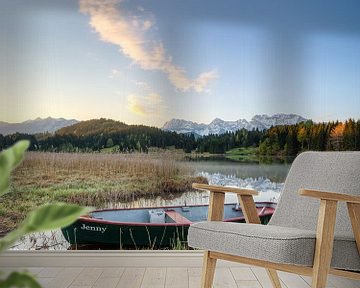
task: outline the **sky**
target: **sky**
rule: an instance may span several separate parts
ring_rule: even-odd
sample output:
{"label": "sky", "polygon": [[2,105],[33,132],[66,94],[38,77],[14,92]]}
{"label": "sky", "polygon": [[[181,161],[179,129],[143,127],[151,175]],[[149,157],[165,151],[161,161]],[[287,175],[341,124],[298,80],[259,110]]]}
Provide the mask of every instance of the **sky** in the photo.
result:
{"label": "sky", "polygon": [[316,121],[343,120],[349,118],[360,119],[360,16],[360,2],[356,0],[338,1],[305,0],[301,1],[275,0],[271,1],[255,0],[251,1],[239,0],[71,0],[2,0],[0,4],[0,121],[19,122],[40,117],[50,117],[85,120],[103,117],[122,121],[129,124],[142,124],[160,127],[174,117],[208,124],[215,118],[221,118],[225,120],[250,119],[257,114],[294,113]]}

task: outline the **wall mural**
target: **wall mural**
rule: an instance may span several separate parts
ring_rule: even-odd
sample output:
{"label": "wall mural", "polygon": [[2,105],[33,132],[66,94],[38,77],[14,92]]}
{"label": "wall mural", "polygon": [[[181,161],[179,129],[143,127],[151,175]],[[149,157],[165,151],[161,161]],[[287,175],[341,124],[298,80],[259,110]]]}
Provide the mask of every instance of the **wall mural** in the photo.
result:
{"label": "wall mural", "polygon": [[[337,1],[300,1],[293,3],[283,0],[265,2],[236,0],[217,1],[163,0],[105,0],[53,1],[31,0],[27,1],[3,1],[0,6],[0,151],[10,147],[20,140],[27,139],[30,144],[23,163],[13,171],[9,193],[1,197],[0,205],[0,237],[15,229],[28,213],[40,205],[56,201],[109,210],[93,212],[64,229],[30,234],[15,243],[10,249],[120,249],[187,249],[186,236],[189,223],[206,219],[208,194],[192,189],[193,182],[256,189],[260,193],[255,199],[267,222],[278,200],[293,159],[304,151],[360,151],[360,33],[359,2],[349,0],[346,5]],[[241,217],[236,197],[229,195],[226,199],[229,219]]]}

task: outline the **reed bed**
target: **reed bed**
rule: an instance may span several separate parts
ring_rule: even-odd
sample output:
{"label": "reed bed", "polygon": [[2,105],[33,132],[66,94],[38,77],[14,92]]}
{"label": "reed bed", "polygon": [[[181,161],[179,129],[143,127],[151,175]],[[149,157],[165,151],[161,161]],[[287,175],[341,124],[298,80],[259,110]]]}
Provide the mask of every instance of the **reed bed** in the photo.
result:
{"label": "reed bed", "polygon": [[0,199],[0,233],[12,230],[24,217],[32,209],[46,202],[61,201],[100,208],[106,208],[115,203],[132,201],[144,197],[149,198],[159,196],[170,199],[192,190],[191,183],[196,182],[207,183],[206,179],[202,177],[193,177],[193,171],[185,164],[180,162],[176,155],[166,151],[147,154],[113,154],[91,153],[49,153],[31,152],[27,153],[24,162],[13,172],[11,192]]}
{"label": "reed bed", "polygon": [[23,163],[15,173],[14,179],[20,181],[26,181],[24,177],[28,177],[30,173],[34,180],[44,179],[55,182],[59,179],[59,176],[70,176],[75,173],[80,174],[85,177],[100,177],[104,179],[113,179],[121,175],[141,176],[146,175],[150,175],[166,179],[170,179],[181,174],[183,175],[192,173],[183,165],[179,165],[173,157],[169,153],[153,154],[111,154],[89,153],[50,153],[28,152]]}

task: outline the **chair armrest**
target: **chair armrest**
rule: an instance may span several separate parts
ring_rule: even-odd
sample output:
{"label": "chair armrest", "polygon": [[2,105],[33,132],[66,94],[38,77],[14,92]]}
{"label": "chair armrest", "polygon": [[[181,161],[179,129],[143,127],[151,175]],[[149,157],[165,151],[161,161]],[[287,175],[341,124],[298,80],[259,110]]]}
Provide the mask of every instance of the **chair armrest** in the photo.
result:
{"label": "chair armrest", "polygon": [[231,193],[235,193],[239,195],[245,195],[254,196],[258,195],[258,192],[256,190],[250,189],[246,189],[230,187],[219,186],[213,185],[201,184],[197,183],[193,183],[192,186],[194,189],[205,190],[218,193],[226,193],[230,192]]}
{"label": "chair armrest", "polygon": [[[360,221],[360,196],[356,196],[348,194],[331,192],[322,191],[307,189],[299,189],[299,195],[306,196],[316,198],[320,200],[320,208],[323,204],[325,206],[330,204],[337,205],[338,201],[346,202],[349,213],[350,218],[355,236],[359,252],[360,254],[360,231],[359,227]],[[336,214],[336,209],[334,213]]]}
{"label": "chair armrest", "polygon": [[300,195],[305,196],[316,198],[323,200],[341,201],[351,203],[360,203],[360,196],[357,196],[346,194],[331,192],[322,191],[306,189],[300,189],[299,192]]}
{"label": "chair armrest", "polygon": [[[321,191],[306,189],[299,189],[299,195],[306,196],[320,199],[320,206],[318,220],[315,254],[314,259],[314,267],[324,265],[319,261],[321,253],[325,254],[332,250],[337,208],[337,202],[339,201],[346,202],[350,218],[355,239],[358,251],[360,256],[360,196],[331,192]],[[326,256],[330,257],[329,262],[330,264],[332,252]]]}

